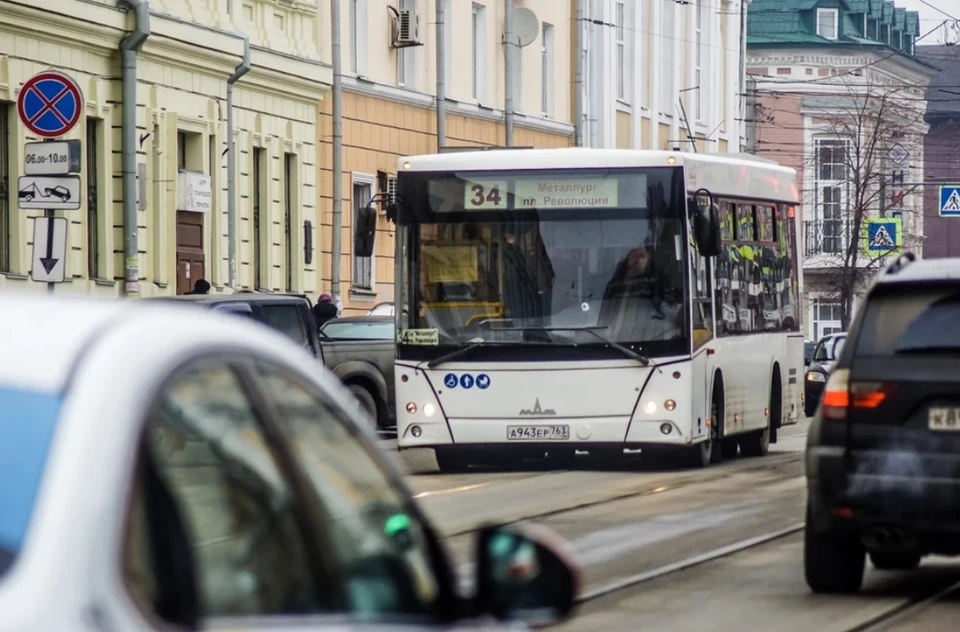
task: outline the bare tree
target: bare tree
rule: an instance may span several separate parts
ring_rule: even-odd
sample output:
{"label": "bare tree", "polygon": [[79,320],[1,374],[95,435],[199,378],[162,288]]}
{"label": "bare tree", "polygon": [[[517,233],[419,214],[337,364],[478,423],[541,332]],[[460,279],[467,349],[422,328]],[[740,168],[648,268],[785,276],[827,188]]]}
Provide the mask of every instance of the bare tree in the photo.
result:
{"label": "bare tree", "polygon": [[[819,238],[829,245],[829,269],[819,270],[813,282],[823,294],[840,303],[842,328],[847,329],[851,320],[854,299],[858,291],[877,271],[888,255],[898,251],[899,247],[872,255],[865,253],[862,247],[869,218],[885,216],[893,185],[901,201],[919,187],[916,183],[890,181],[891,149],[898,144],[917,153],[922,146],[922,136],[925,130],[922,86],[906,86],[881,82],[870,72],[871,79],[851,76],[844,83],[843,94],[823,94],[807,100],[818,138],[811,160],[817,175],[815,182],[834,179],[838,185],[814,189],[815,204],[822,212]],[[831,208],[833,215],[831,219],[823,219]],[[901,227],[908,223],[903,217]]]}

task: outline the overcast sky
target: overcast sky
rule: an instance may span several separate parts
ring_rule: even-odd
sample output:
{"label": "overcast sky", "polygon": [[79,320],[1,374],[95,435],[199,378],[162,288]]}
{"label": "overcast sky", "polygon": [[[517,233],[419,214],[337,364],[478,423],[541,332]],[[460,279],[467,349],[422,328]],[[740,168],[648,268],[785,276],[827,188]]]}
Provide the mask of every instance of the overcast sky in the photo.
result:
{"label": "overcast sky", "polygon": [[[950,41],[957,42],[960,37],[960,1],[956,0],[895,0],[896,6],[905,8],[909,11],[917,11],[920,15],[920,35],[926,34],[944,21],[952,18],[959,22],[953,29],[953,34]],[[944,44],[944,37],[943,28],[938,30],[919,41],[918,45]]]}

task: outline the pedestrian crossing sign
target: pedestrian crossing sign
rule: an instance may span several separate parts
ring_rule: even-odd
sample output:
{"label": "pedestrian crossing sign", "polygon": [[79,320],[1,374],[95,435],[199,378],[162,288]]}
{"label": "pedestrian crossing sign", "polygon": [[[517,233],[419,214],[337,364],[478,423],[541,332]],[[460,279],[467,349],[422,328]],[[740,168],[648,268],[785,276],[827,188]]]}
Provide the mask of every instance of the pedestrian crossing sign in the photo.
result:
{"label": "pedestrian crossing sign", "polygon": [[940,186],[939,207],[939,215],[945,217],[960,217],[960,184],[954,184],[950,185],[944,185]]}
{"label": "pedestrian crossing sign", "polygon": [[902,217],[885,217],[883,218],[864,218],[865,226],[863,244],[863,251],[867,257],[878,257],[896,252],[902,247]]}

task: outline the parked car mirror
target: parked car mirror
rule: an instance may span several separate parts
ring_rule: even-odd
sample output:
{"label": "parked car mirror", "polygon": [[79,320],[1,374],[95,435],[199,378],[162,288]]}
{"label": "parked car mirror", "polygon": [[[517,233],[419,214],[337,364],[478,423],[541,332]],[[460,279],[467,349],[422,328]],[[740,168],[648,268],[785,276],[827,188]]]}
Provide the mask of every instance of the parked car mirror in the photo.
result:
{"label": "parked car mirror", "polygon": [[492,615],[499,619],[522,622],[531,625],[545,625],[562,621],[572,613],[580,586],[580,568],[569,545],[546,528],[536,525],[519,526],[517,525],[484,527],[478,534],[476,563],[476,604],[479,612]]}

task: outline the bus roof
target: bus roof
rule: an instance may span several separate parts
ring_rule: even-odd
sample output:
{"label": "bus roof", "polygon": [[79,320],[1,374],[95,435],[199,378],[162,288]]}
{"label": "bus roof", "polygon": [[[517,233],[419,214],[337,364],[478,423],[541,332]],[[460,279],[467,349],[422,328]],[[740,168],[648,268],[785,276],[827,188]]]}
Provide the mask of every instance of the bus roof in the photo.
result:
{"label": "bus roof", "polygon": [[434,154],[401,157],[398,161],[398,173],[409,172],[475,171],[495,170],[500,171],[551,169],[594,169],[684,166],[688,190],[707,189],[717,196],[767,200],[796,204],[800,202],[795,170],[772,161],[747,154],[701,154],[673,151],[621,149],[559,148],[555,149],[497,149],[473,152]]}

